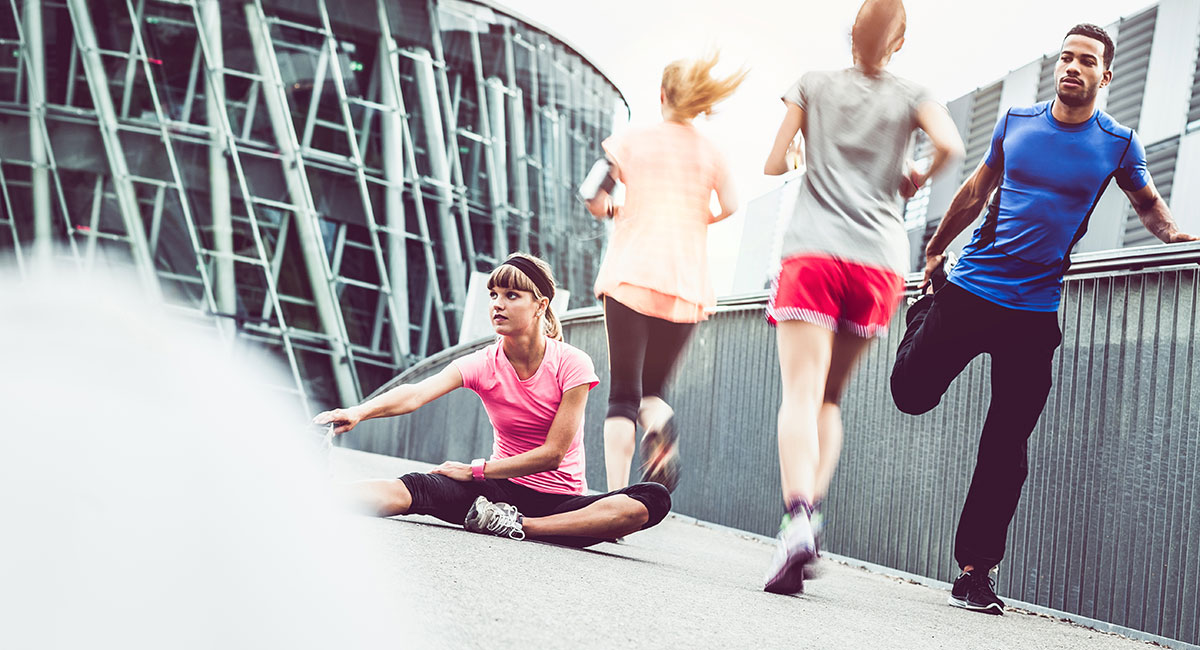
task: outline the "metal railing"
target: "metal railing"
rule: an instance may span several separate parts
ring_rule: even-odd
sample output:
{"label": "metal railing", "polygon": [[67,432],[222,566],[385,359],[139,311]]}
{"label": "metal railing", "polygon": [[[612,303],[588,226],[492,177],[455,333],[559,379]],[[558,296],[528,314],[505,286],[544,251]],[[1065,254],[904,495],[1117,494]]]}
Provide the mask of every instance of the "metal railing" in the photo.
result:
{"label": "metal railing", "polygon": [[[1200,244],[1132,249],[1077,257],[1065,283],[1059,316],[1064,340],[1056,354],[1054,388],[1029,446],[1029,476],[1008,538],[1008,556],[999,569],[998,590],[1003,596],[1187,643],[1200,643],[1200,296]],[[866,352],[844,398],[845,448],[827,502],[826,548],[834,553],[942,581],[951,581],[957,569],[952,553],[955,524],[966,492],[989,399],[989,358],[977,358],[954,383],[938,408],[920,417],[898,412],[887,391],[891,362],[903,330],[902,312],[888,333]],[[775,424],[780,395],[775,335],[762,316],[765,293],[724,299],[715,315],[698,328],[678,368],[668,395],[678,414],[685,476],[673,499],[676,512],[761,534],[774,534],[781,510]],[[476,396],[458,391],[408,416],[366,423],[344,442],[365,450],[433,462],[471,459],[491,450],[491,428]],[[585,443],[592,486],[604,487],[602,426],[607,398],[605,333],[599,309],[576,311],[563,319],[567,341],[591,354],[602,380],[588,401]],[[445,351],[420,363],[390,383],[416,381],[440,369],[451,359],[491,342],[483,340]]]}

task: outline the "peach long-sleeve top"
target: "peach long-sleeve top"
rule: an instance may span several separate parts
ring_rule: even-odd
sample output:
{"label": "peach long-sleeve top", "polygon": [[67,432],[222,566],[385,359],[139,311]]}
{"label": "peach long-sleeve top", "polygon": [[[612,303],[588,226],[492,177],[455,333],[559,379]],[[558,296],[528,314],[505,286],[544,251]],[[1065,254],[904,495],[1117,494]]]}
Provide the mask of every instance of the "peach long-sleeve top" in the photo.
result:
{"label": "peach long-sleeve top", "polygon": [[594,287],[597,297],[608,296],[645,315],[675,322],[699,322],[716,304],[707,261],[707,229],[714,219],[711,209],[712,193],[729,174],[726,162],[713,143],[688,124],[665,121],[654,125],[630,129],[622,134],[609,137],[601,145],[618,166],[620,180],[626,187],[624,206],[614,221],[614,229]]}

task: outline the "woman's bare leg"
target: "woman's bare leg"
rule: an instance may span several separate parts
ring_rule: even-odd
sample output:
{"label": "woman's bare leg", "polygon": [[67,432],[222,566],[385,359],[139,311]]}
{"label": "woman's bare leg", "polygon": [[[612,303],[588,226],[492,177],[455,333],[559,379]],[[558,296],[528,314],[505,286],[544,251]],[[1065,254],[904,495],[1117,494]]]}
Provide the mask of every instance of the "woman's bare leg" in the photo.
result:
{"label": "woman's bare leg", "polygon": [[337,498],[353,510],[381,517],[387,517],[406,514],[412,503],[412,496],[402,481],[398,479],[371,479],[338,485],[335,489]]}
{"label": "woman's bare leg", "polygon": [[863,351],[867,349],[871,340],[840,332],[834,338],[830,365],[825,384],[823,401],[820,407],[818,418],[819,459],[816,472],[814,499],[818,500],[824,498],[839,460],[842,447],[843,427],[841,415],[840,400],[854,368]]}
{"label": "woman's bare leg", "polygon": [[604,437],[605,461],[608,491],[615,491],[628,486],[631,466],[635,444],[635,426],[633,421],[624,417],[610,417],[605,420],[604,427]]}
{"label": "woman's bare leg", "polygon": [[815,496],[820,448],[818,418],[831,358],[834,335],[831,331],[815,324],[799,321],[782,321],[776,326],[782,385],[782,397],[778,417],[778,443],[783,499],[787,502],[798,500],[811,504]]}
{"label": "woman's bare leg", "polygon": [[602,539],[612,539],[636,532],[644,526],[649,519],[649,511],[641,502],[623,494],[617,494],[600,499],[579,510],[535,518],[525,517],[523,523],[523,530],[528,538],[556,536],[591,537]]}

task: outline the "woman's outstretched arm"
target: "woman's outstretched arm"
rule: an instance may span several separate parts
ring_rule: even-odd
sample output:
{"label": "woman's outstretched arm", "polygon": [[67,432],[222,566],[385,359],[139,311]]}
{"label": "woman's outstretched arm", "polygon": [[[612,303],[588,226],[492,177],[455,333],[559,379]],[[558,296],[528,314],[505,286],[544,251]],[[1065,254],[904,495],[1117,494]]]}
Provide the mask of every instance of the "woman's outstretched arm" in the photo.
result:
{"label": "woman's outstretched arm", "polygon": [[411,412],[428,403],[463,385],[462,375],[456,366],[451,364],[435,375],[414,384],[402,384],[357,406],[335,409],[318,414],[313,421],[318,424],[336,424],[335,433],[341,434],[351,430],[360,422],[367,419],[405,414]]}

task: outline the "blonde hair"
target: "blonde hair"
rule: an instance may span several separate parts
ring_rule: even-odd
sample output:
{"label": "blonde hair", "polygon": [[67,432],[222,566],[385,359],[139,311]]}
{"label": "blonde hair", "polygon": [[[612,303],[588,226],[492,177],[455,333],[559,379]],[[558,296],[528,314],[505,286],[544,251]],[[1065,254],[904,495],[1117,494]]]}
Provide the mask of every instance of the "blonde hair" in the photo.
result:
{"label": "blonde hair", "polygon": [[744,67],[728,77],[716,78],[711,74],[719,59],[719,52],[714,50],[699,59],[683,59],[672,62],[664,68],[661,86],[665,102],[681,116],[689,120],[700,114],[711,114],[715,105],[732,95],[750,71]]}
{"label": "blonde hair", "polygon": [[906,30],[906,13],[901,0],[866,0],[858,12],[851,33],[852,52],[857,63],[871,70],[879,68],[884,59],[895,51],[898,41],[903,38]]}
{"label": "blonde hair", "polygon": [[[489,291],[497,286],[508,289],[531,292],[536,300],[550,297],[543,295],[531,278],[515,266],[508,264],[500,264],[490,275],[487,284]],[[542,318],[544,335],[557,340],[563,340],[560,323],[548,303]],[[524,253],[513,253],[508,259],[520,257],[536,265],[545,275],[553,287],[557,287],[551,268],[546,262],[535,256]]]}

